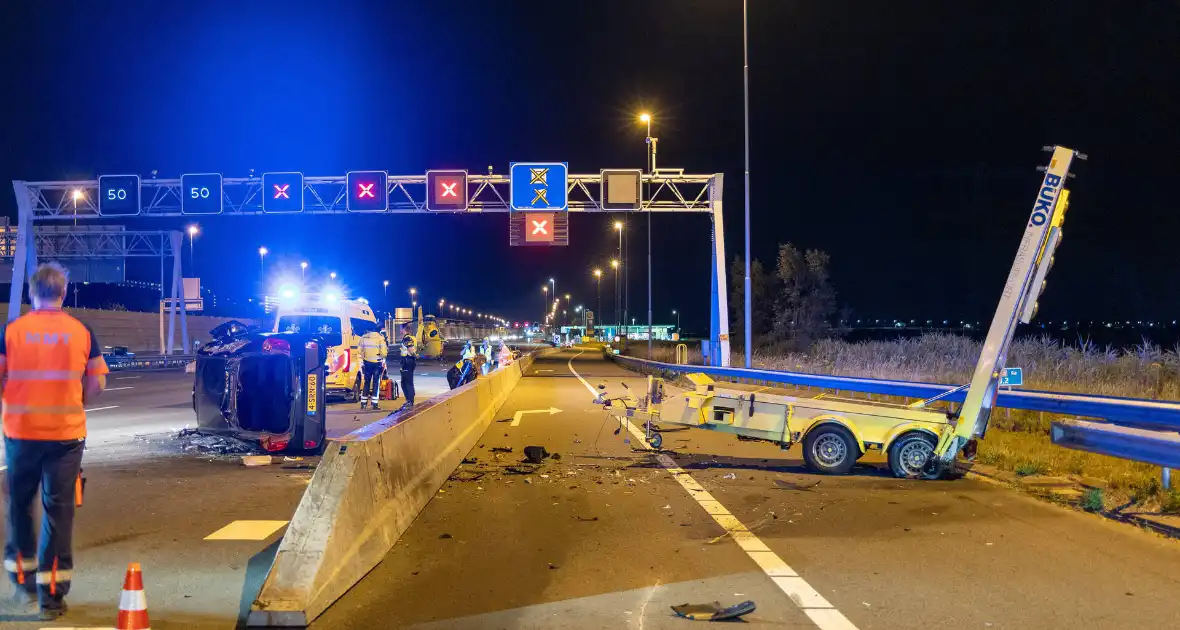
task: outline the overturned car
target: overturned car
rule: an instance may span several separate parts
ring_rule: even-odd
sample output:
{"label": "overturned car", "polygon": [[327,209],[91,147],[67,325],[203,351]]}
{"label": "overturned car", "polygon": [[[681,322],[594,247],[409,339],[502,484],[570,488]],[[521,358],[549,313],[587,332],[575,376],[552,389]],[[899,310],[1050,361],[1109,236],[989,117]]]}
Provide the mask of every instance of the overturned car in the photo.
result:
{"label": "overturned car", "polygon": [[256,441],[268,452],[322,453],[326,442],[325,383],[326,344],[319,335],[303,333],[259,333],[235,320],[212,330],[214,340],[199,349],[196,357],[193,402],[198,429],[203,433],[226,435],[245,440]]}

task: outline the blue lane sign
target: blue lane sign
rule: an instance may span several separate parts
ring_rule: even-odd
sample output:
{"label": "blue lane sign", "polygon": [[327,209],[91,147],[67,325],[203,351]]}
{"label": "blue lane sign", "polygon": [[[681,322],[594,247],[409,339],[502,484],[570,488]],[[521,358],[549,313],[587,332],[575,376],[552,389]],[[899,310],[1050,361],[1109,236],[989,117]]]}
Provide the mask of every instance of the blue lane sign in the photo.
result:
{"label": "blue lane sign", "polygon": [[303,174],[298,172],[269,172],[262,175],[262,207],[264,213],[290,213],[303,211]]}
{"label": "blue lane sign", "polygon": [[103,216],[121,216],[138,215],[140,211],[140,177],[136,175],[103,175],[98,178],[99,186],[99,197],[98,202],[99,214]]}
{"label": "blue lane sign", "polygon": [[223,209],[223,186],[222,175],[218,173],[199,173],[195,174],[181,174],[181,213],[188,215],[201,215],[220,214]]}
{"label": "blue lane sign", "polygon": [[568,163],[511,163],[510,168],[510,188],[511,208],[516,211],[566,211],[568,207],[567,191],[568,187]]}
{"label": "blue lane sign", "polygon": [[1001,386],[1010,387],[1023,385],[1023,381],[1022,368],[1017,367],[1013,368],[1005,368],[999,384]]}

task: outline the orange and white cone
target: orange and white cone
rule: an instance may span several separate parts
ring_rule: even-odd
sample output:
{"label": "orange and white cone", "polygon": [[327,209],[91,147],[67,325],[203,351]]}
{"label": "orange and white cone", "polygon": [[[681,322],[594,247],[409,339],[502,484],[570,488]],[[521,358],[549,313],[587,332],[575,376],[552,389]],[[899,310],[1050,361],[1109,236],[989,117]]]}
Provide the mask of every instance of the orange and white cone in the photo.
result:
{"label": "orange and white cone", "polygon": [[118,614],[115,626],[116,630],[150,630],[147,608],[146,597],[143,586],[142,572],[139,563],[129,563],[121,596]]}

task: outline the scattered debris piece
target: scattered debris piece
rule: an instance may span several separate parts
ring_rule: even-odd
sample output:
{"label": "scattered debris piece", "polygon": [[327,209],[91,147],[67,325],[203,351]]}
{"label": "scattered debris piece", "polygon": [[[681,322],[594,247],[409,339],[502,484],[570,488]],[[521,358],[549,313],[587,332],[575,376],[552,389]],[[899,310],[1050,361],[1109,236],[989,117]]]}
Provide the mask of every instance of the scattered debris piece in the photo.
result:
{"label": "scattered debris piece", "polygon": [[527,478],[525,478],[524,481],[524,483],[528,484],[532,484],[531,479]]}
{"label": "scattered debris piece", "polygon": [[[176,434],[175,439],[180,442],[181,449],[186,452],[195,452],[218,455],[232,455],[260,453],[261,449],[257,442],[252,443],[226,436],[203,434],[194,429],[184,428]],[[147,436],[143,436],[142,440],[147,441],[151,438]],[[140,435],[134,437],[140,440]]]}
{"label": "scattered debris piece", "polygon": [[821,480],[817,480],[813,483],[805,484],[801,484],[780,479],[774,479],[773,482],[778,489],[808,491],[820,484]]}
{"label": "scattered debris piece", "polygon": [[470,482],[477,481],[484,477],[487,473],[487,471],[466,471],[460,470],[451,475],[448,479],[449,481],[464,482]]}
{"label": "scattered debris piece", "polygon": [[549,477],[549,475],[545,474],[541,474],[540,477],[546,479],[550,478]]}
{"label": "scattered debris piece", "polygon": [[295,457],[289,456],[284,456],[283,459],[284,462],[299,462],[305,458],[296,456]]}
{"label": "scattered debris piece", "polygon": [[669,503],[668,505],[663,506],[662,510],[663,509],[669,510],[673,508],[672,507]]}
{"label": "scattered debris piece", "polygon": [[534,464],[540,464],[549,456],[549,452],[542,446],[526,446],[524,449],[525,461]]}
{"label": "scattered debris piece", "polygon": [[559,453],[553,453],[550,455],[550,459],[557,461],[559,461],[562,459],[562,455]]}
{"label": "scattered debris piece", "polygon": [[479,463],[477,458],[473,457],[469,458],[465,458],[460,462],[463,464],[477,464]]}
{"label": "scattered debris piece", "polygon": [[242,464],[249,467],[268,466],[273,462],[272,457],[268,455],[254,455],[252,456],[242,456]]}
{"label": "scattered debris piece", "polygon": [[575,438],[573,442],[576,443],[581,443],[581,439],[579,438]]}
{"label": "scattered debris piece", "polygon": [[439,535],[439,539],[452,539],[453,537],[451,534],[447,533],[443,533]]}
{"label": "scattered debris piece", "polygon": [[508,447],[496,446],[491,448],[489,452],[496,453],[512,453],[514,448]]}
{"label": "scattered debris piece", "polygon": [[504,423],[511,422],[512,420],[512,418],[504,418],[506,419],[502,419],[495,421],[498,423]]}
{"label": "scattered debris piece", "polygon": [[582,522],[595,522],[599,520],[598,516],[590,517],[585,517],[574,515],[575,519]]}
{"label": "scattered debris piece", "polygon": [[502,469],[508,474],[519,475],[529,475],[535,473],[539,467],[526,465],[521,465],[519,466],[507,466]]}
{"label": "scattered debris piece", "polygon": [[752,612],[757,608],[755,604],[751,599],[728,607],[722,607],[719,601],[706,604],[683,604],[671,607],[674,613],[680,617],[692,620],[717,621],[734,620]]}
{"label": "scattered debris piece", "polygon": [[548,563],[548,567],[550,570],[554,570],[559,568],[559,566],[552,563]]}
{"label": "scattered debris piece", "polygon": [[728,473],[721,478],[725,479],[736,480],[736,474],[731,472],[732,473]]}

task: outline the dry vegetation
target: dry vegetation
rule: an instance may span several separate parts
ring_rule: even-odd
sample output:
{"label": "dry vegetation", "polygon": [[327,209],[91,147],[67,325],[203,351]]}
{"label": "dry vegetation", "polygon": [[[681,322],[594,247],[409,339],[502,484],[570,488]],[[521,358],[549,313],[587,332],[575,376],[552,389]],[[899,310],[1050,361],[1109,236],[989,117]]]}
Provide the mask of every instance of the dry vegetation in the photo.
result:
{"label": "dry vegetation", "polygon": [[[1024,367],[1025,387],[1032,389],[1180,401],[1180,356],[1176,349],[1165,350],[1147,343],[1125,351],[1085,344],[1071,347],[1046,337],[1017,340],[1010,349],[1008,365]],[[1043,413],[1000,409],[993,414],[991,429],[980,447],[979,461],[1019,474],[1068,475],[1100,479],[1107,484],[1106,505],[1132,501],[1143,506],[1158,503],[1166,509],[1180,504],[1180,495],[1161,496],[1158,467],[1052,446],[1047,430],[1055,417]],[[829,339],[815,343],[807,354],[764,348],[754,353],[754,367],[810,373],[957,384],[968,382],[978,357],[981,344],[968,338],[949,334],[929,334],[910,339],[853,343]],[[672,362],[674,349],[671,345],[654,348],[654,359]],[[630,355],[646,356],[646,345],[632,345]],[[699,349],[690,350],[690,362],[701,363]],[[742,357],[735,353],[733,365],[741,365]]]}

